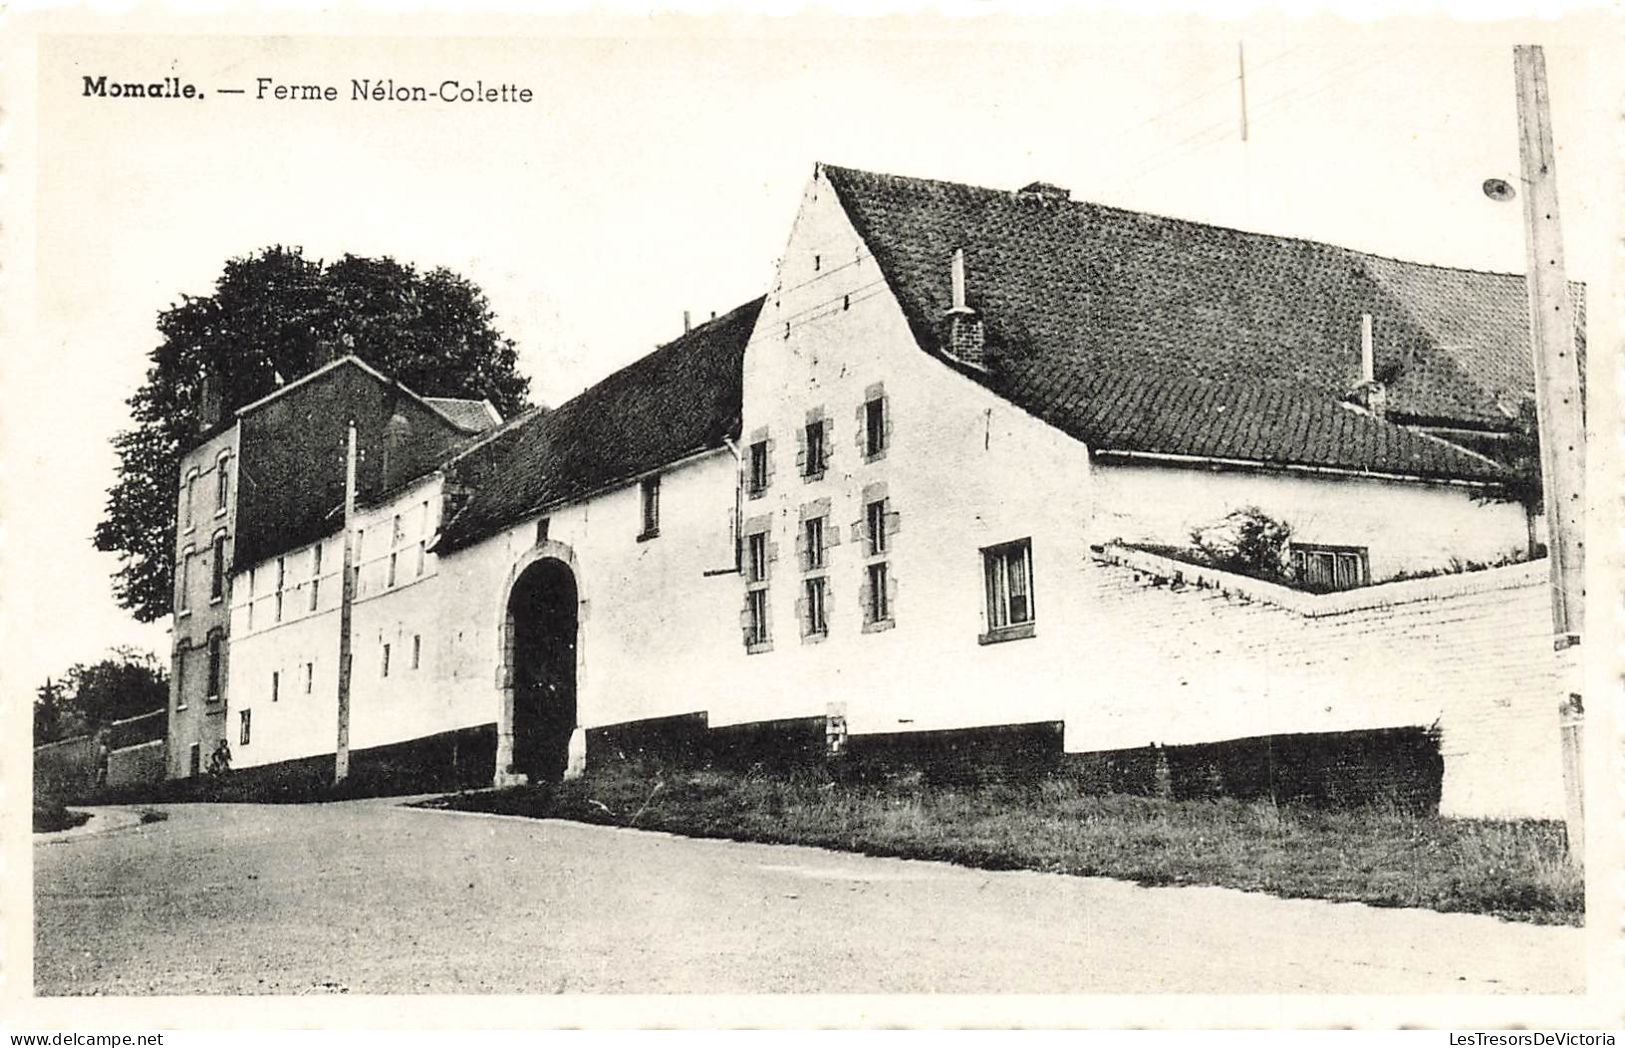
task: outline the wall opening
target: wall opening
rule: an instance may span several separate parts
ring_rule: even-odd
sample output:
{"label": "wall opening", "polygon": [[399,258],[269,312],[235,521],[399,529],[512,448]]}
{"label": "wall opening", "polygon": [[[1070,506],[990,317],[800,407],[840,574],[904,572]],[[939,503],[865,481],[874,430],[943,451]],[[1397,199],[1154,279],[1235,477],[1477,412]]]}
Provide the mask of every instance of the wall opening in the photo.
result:
{"label": "wall opening", "polygon": [[514,584],[508,606],[513,711],[512,722],[513,742],[512,771],[526,775],[531,782],[555,782],[562,779],[567,766],[569,741],[576,724],[576,680],[578,625],[578,591],[573,571],[562,561],[547,557],[527,567]]}

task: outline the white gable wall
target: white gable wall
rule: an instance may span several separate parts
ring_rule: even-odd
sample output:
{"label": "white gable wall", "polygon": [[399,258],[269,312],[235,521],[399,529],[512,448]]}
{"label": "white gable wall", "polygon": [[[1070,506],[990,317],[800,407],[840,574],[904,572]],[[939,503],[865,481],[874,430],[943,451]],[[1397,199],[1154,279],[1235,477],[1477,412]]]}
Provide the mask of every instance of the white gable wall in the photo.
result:
{"label": "white gable wall", "polygon": [[[764,497],[745,501],[746,519],[769,515],[777,554],[771,581],[772,651],[745,656],[739,683],[712,706],[712,724],[823,715],[831,703],[844,704],[850,730],[858,734],[1060,719],[1063,679],[1077,670],[1072,576],[1084,559],[1082,522],[1088,503],[1091,470],[1085,448],[920,351],[895,300],[826,181],[817,177],[809,186],[782,262],[780,289],[768,297],[745,360],[743,447],[764,428],[773,443],[773,481]],[[1021,538],[1032,539],[1037,617],[1035,637],[984,646],[977,639],[985,631],[982,547]],[[826,498],[841,542],[829,552],[829,634],[819,642],[803,641],[796,610],[802,587],[795,545],[804,503]],[[860,598],[868,558],[851,525],[863,518],[865,489],[880,483],[898,522],[885,557],[895,581],[894,627],[865,633]],[[829,469],[823,480],[805,481],[795,468],[799,433],[815,407],[832,419]],[[876,383],[883,387],[891,433],[884,458],[863,462],[859,411]],[[736,587],[736,611],[743,611],[744,582]]]}

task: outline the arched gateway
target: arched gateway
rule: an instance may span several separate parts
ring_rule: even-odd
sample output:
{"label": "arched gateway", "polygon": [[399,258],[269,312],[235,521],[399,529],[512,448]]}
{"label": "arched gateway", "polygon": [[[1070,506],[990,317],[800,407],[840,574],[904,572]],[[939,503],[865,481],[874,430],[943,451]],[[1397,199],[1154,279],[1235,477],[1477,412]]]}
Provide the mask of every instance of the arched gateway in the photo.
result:
{"label": "arched gateway", "polygon": [[495,782],[500,785],[522,782],[549,782],[562,780],[570,763],[570,742],[577,723],[576,701],[579,615],[579,592],[567,551],[542,551],[519,570],[510,588],[505,608],[502,721],[500,725]]}

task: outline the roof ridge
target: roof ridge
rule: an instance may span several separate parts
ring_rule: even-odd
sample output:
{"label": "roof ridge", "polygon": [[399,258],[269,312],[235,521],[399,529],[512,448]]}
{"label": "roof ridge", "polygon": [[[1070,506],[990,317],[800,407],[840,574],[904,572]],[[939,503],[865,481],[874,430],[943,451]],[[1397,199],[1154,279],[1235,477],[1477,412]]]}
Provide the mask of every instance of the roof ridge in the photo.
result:
{"label": "roof ridge", "polygon": [[[1085,211],[1092,209],[1117,214],[1259,238],[1308,245],[1398,264],[1472,275],[1523,279],[1527,274],[1419,261],[1352,247],[1314,238],[1254,230],[1208,221],[1133,209],[1086,199],[1045,200],[1044,206]],[[1018,190],[1008,190],[940,179],[895,174],[820,162],[817,166],[827,172],[835,172],[843,176],[857,176],[976,192],[995,196],[1022,199]],[[1569,281],[1583,287],[1584,281]]]}

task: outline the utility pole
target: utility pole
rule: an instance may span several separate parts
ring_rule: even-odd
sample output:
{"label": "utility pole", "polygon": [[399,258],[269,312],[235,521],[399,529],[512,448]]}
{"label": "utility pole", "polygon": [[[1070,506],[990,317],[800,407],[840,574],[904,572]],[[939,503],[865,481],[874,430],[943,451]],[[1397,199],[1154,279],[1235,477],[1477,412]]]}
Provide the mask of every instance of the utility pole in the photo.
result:
{"label": "utility pole", "polygon": [[1580,741],[1583,718],[1580,643],[1584,631],[1585,439],[1583,405],[1556,190],[1555,154],[1544,53],[1539,44],[1514,47],[1527,260],[1527,283],[1544,499],[1547,522],[1554,647],[1558,655],[1561,681],[1560,732],[1569,850],[1574,864],[1584,867],[1583,759]]}
{"label": "utility pole", "polygon": [[1248,120],[1245,69],[1244,42],[1238,41],[1238,75],[1240,99],[1240,139],[1244,144],[1248,139]]}
{"label": "utility pole", "polygon": [[353,563],[354,555],[353,543],[357,469],[357,432],[353,417],[347,425],[343,530],[337,713],[337,732],[334,777],[335,786],[345,781],[349,773],[349,749],[352,613],[355,583]]}

